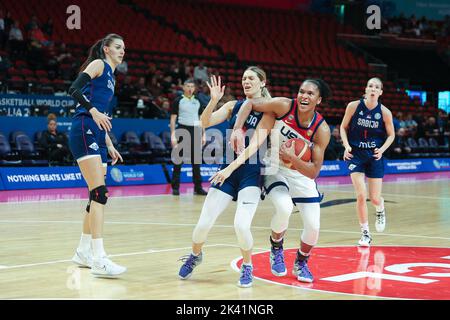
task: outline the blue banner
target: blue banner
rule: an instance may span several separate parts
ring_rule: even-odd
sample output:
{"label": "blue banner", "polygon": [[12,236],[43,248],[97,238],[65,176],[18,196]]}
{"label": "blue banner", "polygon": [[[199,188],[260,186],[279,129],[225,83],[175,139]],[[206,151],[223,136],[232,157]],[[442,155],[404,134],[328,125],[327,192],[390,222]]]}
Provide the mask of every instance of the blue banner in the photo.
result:
{"label": "blue banner", "polygon": [[164,173],[163,166],[159,164],[155,165],[139,165],[127,166],[121,165],[109,167],[108,168],[106,183],[107,186],[119,186],[136,185],[159,184],[163,184],[168,183]]}
{"label": "blue banner", "polygon": [[[0,167],[0,190],[38,189],[46,188],[86,187],[86,185],[78,167]],[[108,167],[106,183],[109,186],[146,185],[153,184],[166,184],[172,176],[173,172],[173,165],[168,165],[155,164],[153,165],[135,165],[129,166],[121,165]],[[385,165],[385,173],[390,174],[423,172],[450,171],[450,158],[435,159],[431,158],[429,159],[386,160]],[[320,172],[320,177],[333,176],[345,176],[350,174],[344,161],[325,161]],[[219,169],[220,165],[201,165],[201,171],[202,181],[205,182]],[[181,170],[180,183],[192,182],[192,165],[183,165]]]}
{"label": "blue banner", "polygon": [[10,116],[26,117],[30,116],[32,107],[49,107],[49,111],[58,115],[67,110],[66,109],[75,105],[75,101],[69,96],[41,95],[6,94],[0,94],[0,114]]}

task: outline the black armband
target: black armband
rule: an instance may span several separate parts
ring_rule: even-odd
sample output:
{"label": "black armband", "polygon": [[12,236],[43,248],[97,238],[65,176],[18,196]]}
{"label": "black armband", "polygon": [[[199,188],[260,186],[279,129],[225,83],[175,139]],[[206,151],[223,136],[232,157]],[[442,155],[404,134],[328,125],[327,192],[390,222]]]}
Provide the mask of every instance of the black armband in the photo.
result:
{"label": "black armband", "polygon": [[77,102],[88,111],[93,108],[93,107],[89,100],[84,96],[82,92],[82,88],[91,81],[91,78],[87,73],[83,72],[78,75],[78,76],[69,89],[68,93],[74,98],[76,102]]}

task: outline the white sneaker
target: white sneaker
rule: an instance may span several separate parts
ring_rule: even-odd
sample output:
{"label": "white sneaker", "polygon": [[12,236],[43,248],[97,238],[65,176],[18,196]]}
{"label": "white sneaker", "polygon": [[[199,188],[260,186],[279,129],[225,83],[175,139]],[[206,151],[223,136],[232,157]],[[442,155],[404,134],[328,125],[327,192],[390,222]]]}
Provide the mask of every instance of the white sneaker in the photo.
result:
{"label": "white sneaker", "polygon": [[93,259],[93,262],[91,270],[91,274],[97,277],[115,278],[116,277],[126,272],[127,268],[116,264],[110,260],[110,259],[105,256],[98,260]]}
{"label": "white sneaker", "polygon": [[93,260],[92,253],[88,252],[87,253],[79,250],[77,248],[76,252],[72,258],[72,262],[73,262],[79,266],[81,267],[90,268],[92,267]]}
{"label": "white sneaker", "polygon": [[383,232],[385,229],[386,223],[386,219],[385,210],[383,209],[384,210],[380,212],[376,212],[376,220],[375,225],[377,233],[378,232]]}
{"label": "white sneaker", "polygon": [[372,240],[372,239],[369,232],[364,230],[359,241],[359,245],[363,247],[369,247]]}

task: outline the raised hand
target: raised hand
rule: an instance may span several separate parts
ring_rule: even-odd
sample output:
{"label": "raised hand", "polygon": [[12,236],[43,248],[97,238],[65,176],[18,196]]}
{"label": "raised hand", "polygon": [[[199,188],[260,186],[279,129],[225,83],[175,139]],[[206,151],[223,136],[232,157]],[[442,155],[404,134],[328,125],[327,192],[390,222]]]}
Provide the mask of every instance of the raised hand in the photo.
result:
{"label": "raised hand", "polygon": [[224,94],[225,86],[221,86],[221,78],[219,75],[216,79],[216,75],[212,75],[210,79],[211,83],[207,82],[206,83],[210,91],[211,100],[216,101],[220,101]]}

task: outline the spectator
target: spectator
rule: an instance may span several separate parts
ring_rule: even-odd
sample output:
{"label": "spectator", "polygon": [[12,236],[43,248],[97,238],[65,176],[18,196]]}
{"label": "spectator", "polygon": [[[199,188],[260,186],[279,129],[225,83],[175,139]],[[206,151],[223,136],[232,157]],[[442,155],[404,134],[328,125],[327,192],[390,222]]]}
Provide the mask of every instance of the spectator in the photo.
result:
{"label": "spectator", "polygon": [[12,26],[9,32],[9,42],[12,53],[12,55],[17,56],[17,55],[21,56],[24,50],[25,46],[23,35],[18,20],[16,20]]}
{"label": "spectator", "polygon": [[3,49],[6,41],[7,36],[6,35],[5,22],[4,18],[4,14],[2,10],[0,10],[0,48]]}
{"label": "spectator", "polygon": [[47,47],[52,45],[52,42],[48,40],[42,31],[36,23],[32,23],[30,27],[31,29],[28,34],[28,38],[31,42],[31,46],[33,46],[37,48]]}
{"label": "spectator", "polygon": [[405,128],[401,128],[397,131],[395,139],[392,146],[391,146],[389,154],[390,154],[390,157],[395,158],[404,158],[408,156],[410,154],[411,150],[407,143],[406,129]]}
{"label": "spectator", "polygon": [[202,105],[206,106],[209,102],[211,98],[209,93],[209,89],[206,83],[202,83],[200,87],[199,85],[199,91],[197,95],[197,97],[201,104]]}
{"label": "spectator", "polygon": [[407,130],[406,134],[409,136],[415,136],[417,129],[418,124],[413,118],[413,117],[412,113],[408,113],[405,118],[404,123],[405,123],[405,127]]}
{"label": "spectator", "polygon": [[341,160],[343,159],[344,149],[340,135],[340,131],[338,126],[336,126],[332,131],[331,138],[330,136],[330,141],[325,152],[325,160]]}
{"label": "spectator", "polygon": [[117,95],[120,108],[122,108],[124,112],[124,117],[130,117],[136,105],[136,101],[137,91],[134,85],[132,84],[130,76],[125,76],[123,83],[119,88],[118,94]]}
{"label": "spectator", "polygon": [[45,150],[50,164],[54,163],[59,164],[65,163],[69,161],[70,153],[68,147],[68,143],[66,135],[57,131],[57,120],[55,114],[49,114],[48,121],[47,130],[43,131],[39,142],[41,147]]}
{"label": "spectator", "polygon": [[42,31],[49,37],[47,38],[52,38],[53,32],[53,22],[52,18],[48,18],[47,22],[42,26]]}
{"label": "spectator", "polygon": [[203,61],[199,62],[199,65],[194,68],[194,81],[197,82],[198,85],[209,80],[208,71],[207,67],[205,66]]}
{"label": "spectator", "polygon": [[25,26],[25,32],[28,34],[34,27],[34,25],[39,26],[38,19],[36,15],[32,15],[32,16],[30,20]]}
{"label": "spectator", "polygon": [[14,23],[14,20],[12,19],[12,15],[10,11],[7,11],[6,16],[4,19],[5,27],[5,32],[8,34],[10,30]]}
{"label": "spectator", "polygon": [[424,126],[424,129],[425,137],[428,138],[432,137],[436,139],[440,145],[442,143],[439,138],[439,128],[436,122],[436,121],[435,117],[429,117],[426,122]]}

